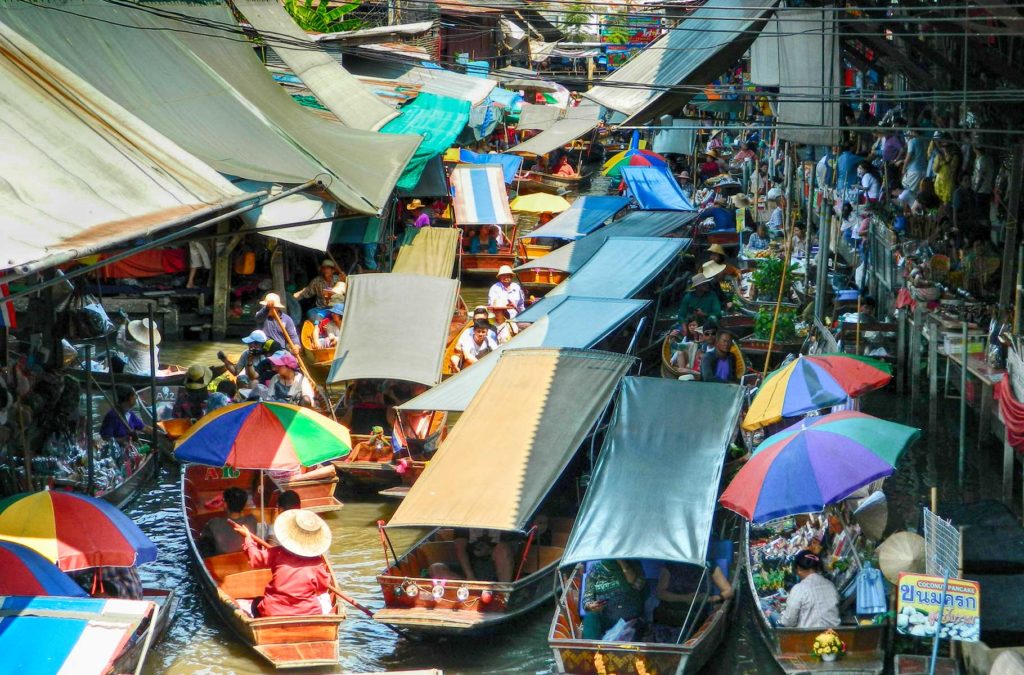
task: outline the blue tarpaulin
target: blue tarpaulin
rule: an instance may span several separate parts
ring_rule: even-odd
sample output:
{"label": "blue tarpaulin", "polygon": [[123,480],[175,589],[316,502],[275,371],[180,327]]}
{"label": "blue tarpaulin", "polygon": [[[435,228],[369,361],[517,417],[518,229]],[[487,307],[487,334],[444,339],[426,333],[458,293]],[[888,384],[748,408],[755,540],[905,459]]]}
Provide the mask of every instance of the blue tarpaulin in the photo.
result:
{"label": "blue tarpaulin", "polygon": [[523,160],[522,156],[507,154],[494,154],[478,153],[464,149],[460,149],[460,162],[471,164],[497,164],[502,167],[505,184],[512,183],[516,174],[521,168]]}
{"label": "blue tarpaulin", "polygon": [[615,196],[582,196],[577,199],[568,210],[563,212],[544,225],[530,232],[527,236],[531,238],[554,238],[566,240],[575,240],[595,230],[627,206],[629,202],[628,198]]}
{"label": "blue tarpaulin", "polygon": [[423,140],[406,167],[397,184],[398,188],[408,190],[415,188],[428,161],[432,158],[441,154],[453,144],[469,120],[471,104],[467,101],[421,92],[415,99],[402,108],[399,117],[387,123],[380,131],[386,134],[406,134],[422,136]]}
{"label": "blue tarpaulin", "polygon": [[642,210],[659,210],[692,211],[696,208],[681,190],[675,178],[666,167],[649,167],[629,166],[622,169],[622,175],[626,182],[630,193],[637,200]]}

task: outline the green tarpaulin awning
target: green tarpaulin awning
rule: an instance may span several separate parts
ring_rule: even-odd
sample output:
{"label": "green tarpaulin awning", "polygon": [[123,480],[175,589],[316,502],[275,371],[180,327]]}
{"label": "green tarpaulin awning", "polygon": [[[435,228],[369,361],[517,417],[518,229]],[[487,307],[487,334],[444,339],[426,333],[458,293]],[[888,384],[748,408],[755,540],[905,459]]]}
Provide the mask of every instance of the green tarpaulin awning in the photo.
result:
{"label": "green tarpaulin awning", "polygon": [[569,538],[562,561],[564,567],[581,562],[606,559],[648,559],[701,565],[705,562],[724,461],[739,418],[743,391],[738,385],[681,381],[658,378],[627,377],[623,380],[615,411],[591,482]]}
{"label": "green tarpaulin awning", "polygon": [[380,129],[383,134],[419,135],[424,139],[406,167],[397,184],[398,188],[408,190],[416,186],[428,161],[441,154],[453,144],[468,121],[471,107],[467,101],[421,92],[415,99],[401,109],[399,117],[389,122]]}

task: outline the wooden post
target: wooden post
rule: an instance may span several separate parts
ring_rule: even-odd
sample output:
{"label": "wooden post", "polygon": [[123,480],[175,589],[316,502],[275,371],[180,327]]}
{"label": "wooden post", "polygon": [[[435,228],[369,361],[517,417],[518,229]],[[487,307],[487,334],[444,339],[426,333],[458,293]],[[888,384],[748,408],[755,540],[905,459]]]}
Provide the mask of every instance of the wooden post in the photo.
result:
{"label": "wooden post", "polygon": [[284,244],[282,240],[277,240],[270,259],[272,280],[274,290],[282,299],[286,299],[286,290],[284,266]]}
{"label": "wooden post", "polygon": [[[150,450],[159,460],[158,446],[158,431],[156,409],[156,379],[157,365],[156,348],[154,340],[155,333],[154,302],[149,302],[148,307],[149,334],[150,380],[150,400],[151,436],[151,446]],[[114,395],[114,409],[118,406],[117,396]],[[131,428],[126,422],[126,428]]]}
{"label": "wooden post", "polygon": [[913,318],[913,323],[910,333],[910,383],[911,395],[916,399],[919,393],[918,385],[919,377],[920,355],[920,339],[921,333],[922,315],[920,303],[916,303],[914,307]]}
{"label": "wooden post", "polygon": [[927,362],[929,381],[929,396],[932,401],[937,400],[938,368],[938,323],[929,320],[925,328],[926,332],[925,334],[928,341],[928,362]]}
{"label": "wooden post", "polygon": [[897,361],[896,384],[897,394],[903,395],[905,388],[905,383],[907,362],[906,349],[906,338],[908,315],[907,308],[898,310],[897,319]]}
{"label": "wooden post", "polygon": [[[227,321],[229,305],[231,284],[231,254],[243,238],[239,235],[232,237],[218,237],[215,243],[215,256],[213,274],[213,296],[212,337],[216,340],[223,340],[227,334]],[[230,230],[230,225],[226,221],[217,225],[217,234],[227,234]]]}

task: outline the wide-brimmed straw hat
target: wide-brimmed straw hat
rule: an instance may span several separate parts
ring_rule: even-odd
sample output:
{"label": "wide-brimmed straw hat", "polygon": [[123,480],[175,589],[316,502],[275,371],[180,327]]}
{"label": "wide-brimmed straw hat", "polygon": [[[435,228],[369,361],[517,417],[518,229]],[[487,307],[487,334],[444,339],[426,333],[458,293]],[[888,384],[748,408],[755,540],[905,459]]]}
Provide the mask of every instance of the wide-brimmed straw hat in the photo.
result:
{"label": "wide-brimmed straw hat", "polygon": [[283,548],[292,553],[301,557],[314,558],[320,557],[329,550],[332,540],[332,534],[330,529],[323,519],[311,511],[304,509],[291,509],[278,515],[273,524],[274,533]]}
{"label": "wide-brimmed straw hat", "polygon": [[709,279],[713,278],[726,269],[726,265],[709,260],[702,265],[700,276]]}
{"label": "wide-brimmed straw hat", "polygon": [[691,278],[690,286],[689,289],[691,290],[707,283],[711,281],[711,278],[705,277],[702,273],[698,273]]}
{"label": "wide-brimmed straw hat", "polygon": [[145,319],[129,321],[126,329],[128,333],[134,340],[146,345],[150,345],[150,335],[152,335],[153,345],[159,345],[162,339],[159,331],[155,326],[151,326],[149,319]]}
{"label": "wide-brimmed straw hat", "polygon": [[723,256],[727,255],[724,249],[721,245],[716,243],[711,245],[706,251],[710,254],[718,254]]}
{"label": "wide-brimmed straw hat", "polygon": [[690,174],[689,172],[684,170],[685,171],[681,171],[678,175],[678,178],[684,178],[688,179],[690,178]]}
{"label": "wide-brimmed straw hat", "polygon": [[264,306],[273,307],[277,309],[286,309],[281,300],[278,294],[272,292],[267,294],[260,304]]}
{"label": "wide-brimmed straw hat", "polygon": [[733,205],[737,208],[746,208],[751,206],[751,202],[745,194],[739,193],[732,196],[732,201]]}
{"label": "wide-brimmed straw hat", "polygon": [[423,208],[424,204],[420,199],[414,198],[406,206],[407,210],[413,210]]}
{"label": "wide-brimmed straw hat", "polygon": [[507,275],[514,276],[513,269],[508,265],[502,265],[499,269],[496,275],[497,278]]}
{"label": "wide-brimmed straw hat", "polygon": [[201,364],[193,364],[188,368],[184,385],[185,389],[198,390],[206,388],[213,379],[213,375],[210,368]]}

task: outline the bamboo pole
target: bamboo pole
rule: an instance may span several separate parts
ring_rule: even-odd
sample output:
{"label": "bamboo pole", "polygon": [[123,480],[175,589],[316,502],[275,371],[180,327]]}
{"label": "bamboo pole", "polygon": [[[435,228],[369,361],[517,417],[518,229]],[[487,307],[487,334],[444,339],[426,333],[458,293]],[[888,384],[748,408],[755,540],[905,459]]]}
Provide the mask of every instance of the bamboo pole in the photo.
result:
{"label": "bamboo pole", "polygon": [[[281,330],[290,349],[294,353],[299,351],[299,349],[292,340],[284,324],[279,315],[276,307],[268,306],[268,313],[275,321]],[[300,354],[295,354],[297,362],[304,377],[309,381],[315,392],[315,382],[310,375],[306,366]],[[322,392],[332,419],[337,421],[332,402],[325,388]]]}

